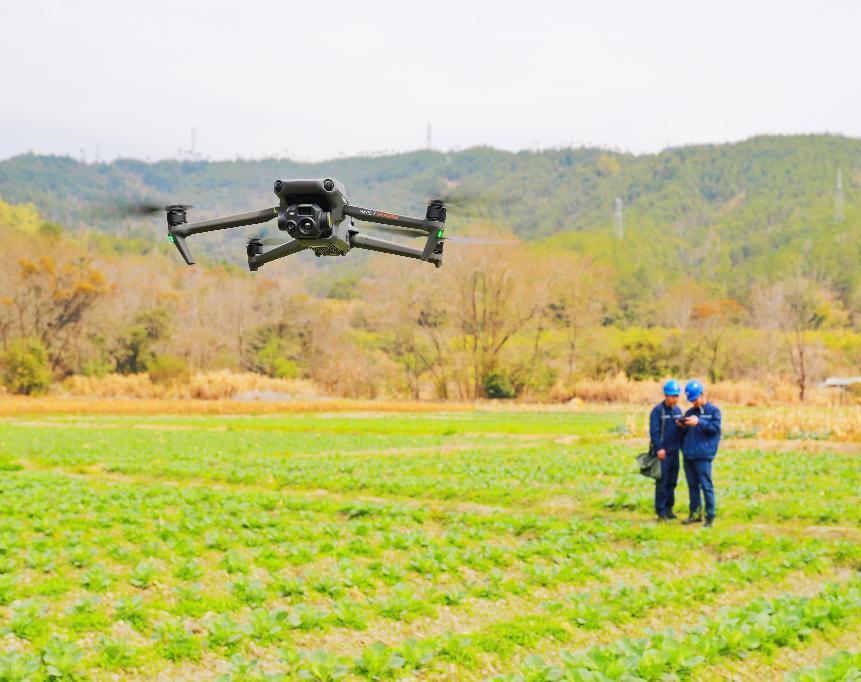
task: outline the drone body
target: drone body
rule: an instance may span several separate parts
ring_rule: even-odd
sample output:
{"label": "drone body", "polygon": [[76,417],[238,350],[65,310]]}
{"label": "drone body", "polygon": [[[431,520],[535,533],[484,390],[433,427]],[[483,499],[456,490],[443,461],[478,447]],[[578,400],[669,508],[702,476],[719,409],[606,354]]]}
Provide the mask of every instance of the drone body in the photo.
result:
{"label": "drone body", "polygon": [[[254,212],[188,224],[185,219],[189,205],[166,206],[169,240],[174,243],[187,264],[194,262],[185,240],[192,235],[213,231],[263,223],[277,219],[278,228],[288,240],[269,250],[264,250],[264,244],[270,240],[251,239],[247,246],[248,268],[254,272],[263,264],[309,249],[317,256],[343,256],[355,248],[412,258],[432,263],[438,268],[442,266],[446,207],[442,200],[430,201],[424,220],[350,205],[344,185],[332,178],[304,180],[276,180],[274,190],[279,200],[278,206]],[[355,226],[355,220],[377,224],[377,229],[388,230],[403,236],[425,238],[424,248],[419,249],[360,232]]]}

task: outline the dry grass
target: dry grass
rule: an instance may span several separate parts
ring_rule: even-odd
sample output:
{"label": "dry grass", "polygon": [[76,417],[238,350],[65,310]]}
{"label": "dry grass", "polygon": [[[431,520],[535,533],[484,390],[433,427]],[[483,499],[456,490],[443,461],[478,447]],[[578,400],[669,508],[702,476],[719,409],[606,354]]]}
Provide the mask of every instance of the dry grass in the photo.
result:
{"label": "dry grass", "polygon": [[842,442],[849,441],[861,441],[861,408],[854,406],[836,410],[819,407],[797,408],[787,408],[753,412],[733,411],[729,423],[732,430],[737,433],[754,434],[758,437],[769,439],[825,440]]}
{"label": "dry grass", "polygon": [[[559,400],[579,400],[590,403],[652,404],[661,394],[661,382],[653,381],[633,381],[622,375],[596,380],[580,381],[567,388],[557,388],[553,397]],[[728,405],[761,406],[792,405],[800,405],[797,386],[787,381],[739,381],[737,382],[720,382],[708,386],[708,396],[716,402]],[[808,395],[804,404],[810,405],[829,406],[840,404],[841,395],[838,391],[814,388],[808,390]]]}
{"label": "dry grass", "polygon": [[250,372],[239,373],[224,370],[192,374],[186,381],[167,383],[154,383],[148,374],[123,375],[111,374],[101,377],[72,376],[63,383],[58,392],[63,395],[98,398],[183,399],[215,400],[236,399],[305,399],[317,397],[317,391],[311,382],[303,380],[276,379]]}
{"label": "dry grass", "polygon": [[[222,370],[194,374],[185,380],[171,383],[155,383],[148,374],[126,375],[111,374],[103,377],[72,376],[52,391],[53,395],[93,398],[177,399],[189,400],[253,400],[278,401],[319,398],[322,392],[310,380],[276,379],[253,373]],[[599,380],[584,380],[567,387],[557,386],[550,397],[552,402],[574,408],[584,404],[601,405],[645,405],[654,403],[661,396],[661,381],[634,381],[620,375]],[[722,405],[764,406],[801,405],[796,387],[790,381],[757,381],[721,382],[708,386],[709,397]],[[809,390],[804,406],[833,406],[855,402],[850,395],[833,390],[814,388]],[[509,400],[498,404],[513,405]],[[515,401],[523,406],[532,403]]]}
{"label": "dry grass", "polygon": [[[645,406],[655,404],[661,395],[660,382],[634,382],[622,376],[578,383],[564,395],[560,392],[552,404],[521,401],[421,402],[406,400],[364,400],[323,397],[312,383],[304,380],[275,379],[252,373],[223,371],[192,374],[186,381],[172,383],[154,383],[148,375],[108,375],[102,378],[74,376],[54,388],[49,396],[36,398],[13,396],[0,392],[0,415],[78,414],[82,415],[235,414],[265,414],[305,412],[395,412],[480,411],[503,412],[541,411],[556,412],[596,412],[609,411],[630,413],[625,422],[633,436],[645,434]],[[776,439],[796,438],[803,439],[826,437],[833,441],[861,441],[861,408],[853,404],[840,405],[841,393],[813,389],[806,404],[799,403],[793,386],[787,383],[762,385],[751,382],[717,383],[709,389],[709,397],[727,409],[727,430],[747,438]],[[733,405],[771,408],[766,410],[733,409]]]}
{"label": "dry grass", "polygon": [[446,411],[472,411],[476,406],[469,404],[455,404],[423,403],[404,401],[366,401],[342,399],[296,400],[245,400],[157,399],[88,398],[55,396],[36,397],[0,396],[0,416],[59,415],[115,415],[119,416],[138,415],[232,415],[325,412],[365,412],[420,413]]}
{"label": "dry grass", "polygon": [[[777,407],[766,409],[732,407],[723,410],[724,438],[740,438],[752,444],[765,440],[798,442],[800,450],[802,443],[819,442],[861,442],[861,406],[844,406],[840,410],[812,405],[794,407]],[[648,434],[648,414],[642,411],[626,416],[625,424],[631,436],[645,438]]]}

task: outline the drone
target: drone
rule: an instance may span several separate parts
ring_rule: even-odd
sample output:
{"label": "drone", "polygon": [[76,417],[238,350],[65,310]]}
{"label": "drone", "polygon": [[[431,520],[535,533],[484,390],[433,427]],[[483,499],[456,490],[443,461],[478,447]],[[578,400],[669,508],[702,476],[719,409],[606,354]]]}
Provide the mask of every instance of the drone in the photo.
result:
{"label": "drone", "polygon": [[[255,237],[248,240],[246,249],[249,269],[255,272],[264,264],[310,249],[317,256],[344,256],[353,248],[416,259],[442,267],[445,242],[480,243],[508,243],[492,240],[445,236],[445,224],[447,212],[446,199],[434,199],[428,203],[425,218],[421,219],[355,206],[349,203],[344,185],[333,178],[312,179],[275,180],[274,191],[280,202],[277,206],[247,213],[191,223],[187,223],[187,210],[193,207],[183,204],[160,206],[144,205],[137,210],[142,212],[166,211],[168,237],[188,265],[195,264],[186,240],[193,235],[275,221],[284,238],[266,239]],[[364,233],[355,227],[355,221],[373,223],[375,229],[407,237],[425,239],[423,247],[417,248]],[[263,248],[276,243],[275,248]]]}

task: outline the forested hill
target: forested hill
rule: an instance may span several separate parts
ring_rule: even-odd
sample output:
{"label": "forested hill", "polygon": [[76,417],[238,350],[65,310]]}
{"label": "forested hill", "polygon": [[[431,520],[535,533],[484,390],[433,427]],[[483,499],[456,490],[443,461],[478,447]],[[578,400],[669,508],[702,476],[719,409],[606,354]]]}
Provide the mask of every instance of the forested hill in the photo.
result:
{"label": "forested hill", "polygon": [[[136,227],[106,216],[105,207],[121,198],[188,202],[200,208],[191,215],[199,219],[226,212],[242,212],[273,204],[272,183],[275,178],[334,176],[345,183],[353,203],[421,215],[425,198],[456,185],[458,192],[483,194],[487,197],[450,214],[450,224],[455,230],[469,223],[497,224],[527,239],[587,252],[614,265],[620,289],[657,291],[665,283],[684,278],[698,279],[734,295],[753,278],[773,278],[800,269],[829,282],[843,297],[851,297],[861,281],[861,140],[825,135],[784,137],[765,136],[734,144],[692,146],[670,149],[656,155],[630,155],[595,149],[572,149],[511,153],[483,147],[448,153],[428,151],[311,163],[275,159],[205,162],[119,160],[109,164],[83,164],[69,158],[26,155],[0,162],[0,198],[10,202],[33,202],[47,216],[70,227],[91,226],[121,234]],[[195,249],[219,256],[239,252],[236,236],[196,239]],[[614,201],[622,199],[624,239],[614,235]],[[843,197],[842,221],[835,205],[837,171],[842,173]],[[162,228],[154,222],[141,224],[162,239]]]}

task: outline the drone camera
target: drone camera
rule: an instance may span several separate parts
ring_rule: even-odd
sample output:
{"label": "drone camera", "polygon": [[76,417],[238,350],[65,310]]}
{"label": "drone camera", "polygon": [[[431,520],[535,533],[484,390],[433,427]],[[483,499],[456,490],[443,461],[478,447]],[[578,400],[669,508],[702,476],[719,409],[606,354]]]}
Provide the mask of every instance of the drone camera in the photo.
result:
{"label": "drone camera", "polygon": [[278,222],[279,229],[286,232],[295,239],[312,240],[328,238],[332,236],[332,219],[331,212],[323,210],[318,204],[293,204],[288,206],[280,212]]}

